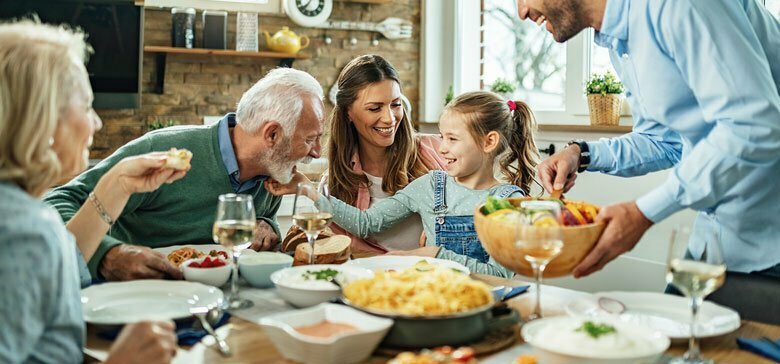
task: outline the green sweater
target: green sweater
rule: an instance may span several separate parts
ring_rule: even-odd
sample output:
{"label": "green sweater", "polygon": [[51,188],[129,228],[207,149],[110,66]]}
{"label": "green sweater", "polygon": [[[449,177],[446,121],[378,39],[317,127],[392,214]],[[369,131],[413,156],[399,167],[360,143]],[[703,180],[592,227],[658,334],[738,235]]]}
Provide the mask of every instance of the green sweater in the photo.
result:
{"label": "green sweater", "polygon": [[[151,132],[125,145],[93,168],[83,173],[66,184],[51,191],[44,197],[44,201],[54,207],[66,222],[70,220],[85,201],[101,176],[123,158],[155,151],[166,151],[173,147],[189,149],[193,154],[190,170],[185,177],[171,184],[164,184],[156,191],[132,195],[122,213],[101,243],[88,265],[93,277],[98,277],[99,265],[108,250],[121,243],[128,243],[155,248],[181,244],[201,244],[212,243],[212,229],[219,194],[234,193],[219,149],[217,128],[219,122],[208,126],[189,126],[171,127]],[[257,217],[269,223],[280,237],[275,216],[282,199],[268,193],[260,182],[254,189],[244,192],[253,196]]]}

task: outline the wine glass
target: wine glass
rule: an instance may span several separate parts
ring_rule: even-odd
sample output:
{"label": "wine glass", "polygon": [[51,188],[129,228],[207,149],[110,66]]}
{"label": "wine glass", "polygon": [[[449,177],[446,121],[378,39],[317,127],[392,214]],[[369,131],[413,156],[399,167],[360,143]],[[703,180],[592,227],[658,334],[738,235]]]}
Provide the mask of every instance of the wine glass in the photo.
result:
{"label": "wine glass", "polygon": [[[712,229],[703,228],[699,229],[692,235],[689,228],[674,227],[671,235],[667,267],[666,281],[690,299],[691,311],[689,349],[683,356],[672,359],[670,363],[682,363],[687,364],[712,363],[714,361],[702,358],[696,338],[696,320],[698,311],[705,297],[719,288],[724,283],[726,270],[726,266],[723,259],[722,246],[716,231]],[[704,249],[701,259],[694,259],[686,249],[689,241],[700,243]]]}
{"label": "wine glass", "polygon": [[314,264],[314,254],[315,242],[319,234],[328,227],[332,219],[332,209],[327,182],[323,179],[315,189],[314,185],[310,183],[300,183],[297,185],[296,194],[293,207],[293,223],[305,232],[310,248],[309,264]]}
{"label": "wine glass", "polygon": [[216,219],[213,228],[213,240],[225,247],[230,249],[233,261],[231,283],[231,289],[225,305],[227,309],[241,309],[250,307],[254,304],[249,300],[240,298],[238,294],[237,280],[238,274],[238,260],[242,251],[250,246],[253,240],[256,218],[252,196],[243,194],[224,194],[219,196]]}
{"label": "wine glass", "polygon": [[518,224],[516,239],[516,246],[521,252],[524,258],[532,267],[535,281],[536,301],[534,311],[528,316],[527,321],[535,320],[542,317],[541,306],[541,288],[542,275],[548,263],[561,253],[563,246],[563,236],[560,219],[560,204],[549,201],[523,201],[520,210],[524,212],[523,219]]}

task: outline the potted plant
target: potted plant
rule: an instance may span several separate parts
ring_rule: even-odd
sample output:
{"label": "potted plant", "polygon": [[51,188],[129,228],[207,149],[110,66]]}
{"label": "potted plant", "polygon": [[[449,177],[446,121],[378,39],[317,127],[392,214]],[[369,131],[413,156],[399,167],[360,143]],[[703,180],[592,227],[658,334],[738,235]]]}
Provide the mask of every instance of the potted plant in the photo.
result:
{"label": "potted plant", "polygon": [[591,123],[593,125],[618,125],[623,101],[623,84],[610,71],[603,74],[593,74],[586,84],[585,92],[587,96]]}
{"label": "potted plant", "polygon": [[179,124],[176,120],[170,119],[166,121],[162,121],[158,119],[152,122],[148,122],[146,126],[147,130],[147,132],[172,126],[177,125]]}
{"label": "potted plant", "polygon": [[513,99],[513,94],[516,89],[516,86],[507,80],[502,78],[499,78],[495,80],[490,89],[491,91],[500,95],[504,98],[508,100]]}

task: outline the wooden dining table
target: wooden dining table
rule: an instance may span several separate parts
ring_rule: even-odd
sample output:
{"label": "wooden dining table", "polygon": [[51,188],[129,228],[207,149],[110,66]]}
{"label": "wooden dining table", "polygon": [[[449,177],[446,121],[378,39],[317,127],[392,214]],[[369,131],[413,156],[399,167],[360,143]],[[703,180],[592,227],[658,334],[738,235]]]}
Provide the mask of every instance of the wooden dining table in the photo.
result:
{"label": "wooden dining table", "polygon": [[[179,360],[190,363],[294,363],[285,359],[266,334],[261,326],[249,321],[233,316],[228,323],[218,330],[230,346],[233,355],[227,358],[220,356],[212,339],[208,337],[194,347],[180,349],[181,356],[187,355],[187,360]],[[737,337],[758,338],[764,337],[780,338],[780,325],[773,325],[743,320],[739,329],[728,334],[700,340],[700,345],[704,356],[719,363],[751,364],[774,363],[769,359],[738,348],[736,341]],[[94,353],[105,353],[112,343],[95,335],[94,329],[88,326],[85,354],[85,362],[89,363],[104,359]],[[507,279],[484,275],[472,274],[473,278],[483,281],[493,286],[502,285],[512,287],[529,283],[514,279]],[[665,354],[665,357],[680,356],[687,350],[687,343],[673,344]],[[522,306],[519,297],[506,302],[510,306],[522,312],[528,308]],[[374,355],[364,363],[386,363],[390,358]],[[567,294],[583,294],[576,291],[554,287],[550,289]],[[523,340],[519,337],[515,345],[523,345]],[[543,291],[548,286],[542,286]]]}

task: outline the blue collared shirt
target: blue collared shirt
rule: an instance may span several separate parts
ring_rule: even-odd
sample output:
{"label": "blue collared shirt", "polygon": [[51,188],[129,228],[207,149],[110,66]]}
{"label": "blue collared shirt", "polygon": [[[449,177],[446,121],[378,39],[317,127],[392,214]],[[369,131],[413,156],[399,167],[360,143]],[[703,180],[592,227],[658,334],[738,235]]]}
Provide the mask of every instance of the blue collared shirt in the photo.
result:
{"label": "blue collared shirt", "polygon": [[703,255],[704,243],[696,234],[703,229],[715,229],[719,231],[729,271],[747,272],[765,269],[780,263],[780,23],[754,0],[608,0],[601,30],[596,35],[596,43],[609,49],[612,62],[626,88],[634,119],[633,132],[620,137],[589,143],[592,161],[588,170],[623,176],[634,176],[669,168],[674,168],[665,182],[636,201],[639,208],[650,220],[657,222],[684,208],[700,210],[689,249],[697,259]]}
{"label": "blue collared shirt", "polygon": [[267,178],[267,176],[256,176],[242,182],[239,180],[240,173],[236,157],[234,152],[231,137],[230,139],[229,127],[235,127],[236,124],[235,113],[228,113],[219,121],[218,130],[218,142],[221,156],[228,173],[232,188],[237,193],[241,193],[252,189]]}

